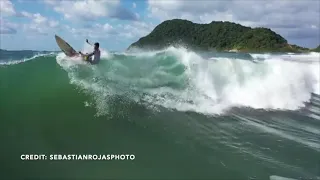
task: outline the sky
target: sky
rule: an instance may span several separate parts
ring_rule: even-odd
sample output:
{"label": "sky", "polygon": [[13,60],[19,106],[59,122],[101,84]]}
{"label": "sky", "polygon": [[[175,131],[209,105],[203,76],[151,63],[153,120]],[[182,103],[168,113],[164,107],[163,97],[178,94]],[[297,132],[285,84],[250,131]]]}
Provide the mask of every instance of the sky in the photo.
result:
{"label": "sky", "polygon": [[209,23],[213,21],[229,21],[252,27],[265,27],[269,28],[287,39],[289,43],[310,48],[314,48],[320,44],[320,0],[314,0],[221,0],[110,0],[0,0],[0,48],[10,50],[59,50],[54,38],[55,33],[60,36],[76,49],[82,49],[86,38],[93,42],[99,42],[101,47],[104,49],[119,51],[125,50],[130,44],[147,35],[159,24],[165,20],[177,18],[182,19],[186,19],[198,23]]}

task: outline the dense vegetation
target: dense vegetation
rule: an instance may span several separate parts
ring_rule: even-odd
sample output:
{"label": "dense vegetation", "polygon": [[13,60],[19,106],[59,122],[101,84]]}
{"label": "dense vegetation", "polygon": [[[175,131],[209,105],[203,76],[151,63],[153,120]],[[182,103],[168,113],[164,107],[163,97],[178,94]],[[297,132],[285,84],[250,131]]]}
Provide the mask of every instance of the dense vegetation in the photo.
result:
{"label": "dense vegetation", "polygon": [[208,24],[197,24],[187,20],[174,19],[165,21],[160,24],[148,35],[139,39],[138,41],[130,45],[129,49],[133,47],[147,49],[161,49],[169,46],[182,45],[188,48],[193,49],[210,50],[214,49],[219,51],[236,49],[240,51],[303,51],[308,49],[290,45],[286,42],[288,41],[278,34],[267,28],[253,28],[242,26],[242,25],[230,22],[214,21]]}
{"label": "dense vegetation", "polygon": [[318,47],[312,50],[312,51],[316,52],[320,52],[320,44]]}

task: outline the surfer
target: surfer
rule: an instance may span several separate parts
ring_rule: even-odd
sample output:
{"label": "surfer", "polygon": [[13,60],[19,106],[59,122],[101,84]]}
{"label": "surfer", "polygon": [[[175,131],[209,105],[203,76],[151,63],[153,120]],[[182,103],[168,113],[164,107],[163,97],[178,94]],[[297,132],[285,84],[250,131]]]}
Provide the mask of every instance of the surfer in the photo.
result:
{"label": "surfer", "polygon": [[[92,64],[98,64],[100,61],[100,55],[101,53],[99,47],[99,43],[97,42],[95,43],[94,44],[94,51],[92,53],[88,54],[83,54],[80,50],[79,52],[85,59],[86,57],[86,61],[90,62]],[[88,41],[87,39],[86,42],[91,45]]]}

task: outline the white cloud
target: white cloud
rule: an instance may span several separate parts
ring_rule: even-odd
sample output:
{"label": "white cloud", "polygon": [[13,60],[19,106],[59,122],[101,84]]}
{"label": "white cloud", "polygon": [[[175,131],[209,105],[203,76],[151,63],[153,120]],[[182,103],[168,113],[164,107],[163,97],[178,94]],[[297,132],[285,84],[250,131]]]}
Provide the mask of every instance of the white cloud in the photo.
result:
{"label": "white cloud", "polygon": [[51,5],[55,5],[59,3],[59,1],[57,0],[44,0],[45,3]]}
{"label": "white cloud", "polygon": [[50,21],[49,22],[49,26],[53,28],[57,27],[59,24],[59,22],[57,21],[52,20]]}
{"label": "white cloud", "polygon": [[[318,30],[318,34],[319,36],[320,10],[320,1],[310,0],[299,1],[281,0],[256,1],[250,0],[241,1],[235,0],[222,1],[216,0],[212,1],[202,0],[185,1],[177,0],[148,0],[148,5],[149,17],[155,18],[162,21],[164,20],[178,18],[192,20],[190,21],[201,23],[208,23],[212,21],[230,21],[253,27],[261,26],[270,28],[281,34],[287,34],[287,37],[295,38],[292,36],[297,33],[290,34],[290,32],[296,32],[299,30],[292,31],[288,30],[293,28],[300,29],[300,34],[305,29],[312,26]],[[299,34],[296,38],[303,38],[303,35]],[[304,33],[307,37],[309,34]]]}
{"label": "white cloud", "polygon": [[25,32],[33,33],[43,35],[47,35],[48,32],[46,31],[48,30],[47,27],[32,23],[28,24],[24,24],[23,26],[23,30],[24,28]]}
{"label": "white cloud", "polygon": [[140,38],[149,34],[155,26],[154,24],[150,23],[148,23],[140,21],[135,21],[137,22],[133,22],[130,24],[124,24],[126,25],[119,24],[117,28],[119,33],[119,36],[123,36],[126,38],[133,39],[135,40]]}
{"label": "white cloud", "polygon": [[70,1],[62,1],[55,9],[56,11],[61,13],[64,14],[65,18],[70,19],[74,18],[93,19],[98,17],[102,17],[106,16],[108,12],[107,5],[107,1],[74,1],[76,2]]}
{"label": "white cloud", "polygon": [[104,23],[103,29],[108,32],[114,31],[114,29],[110,24],[106,23],[105,25]]}
{"label": "white cloud", "polygon": [[133,8],[136,8],[136,3],[133,2],[132,5]]}
{"label": "white cloud", "polygon": [[[188,3],[178,0],[168,0],[164,1],[152,0],[148,0],[148,9],[152,16],[162,20],[185,17],[189,17],[189,20],[202,23],[208,23],[214,20],[231,20],[241,22],[245,21],[257,24],[263,20],[265,22],[271,17],[273,21],[275,17],[279,18],[292,16],[292,19],[300,19],[306,17],[300,17],[296,14],[298,13],[307,15],[311,10],[311,14],[319,11],[319,1],[294,1],[284,0],[280,1],[276,0],[262,1],[254,1],[250,0],[240,1],[235,0],[225,1],[208,1],[204,0],[192,1],[188,1]],[[313,17],[313,22],[320,23],[318,17]]]}
{"label": "white cloud", "polygon": [[20,25],[7,21],[4,19],[0,17],[0,34],[13,34],[17,33],[17,30],[16,30],[19,26]]}
{"label": "white cloud", "polygon": [[25,17],[29,18],[31,21],[30,23],[24,24],[22,25],[24,31],[30,33],[35,34],[46,35],[53,32],[55,29],[59,27],[59,22],[55,20],[51,20],[46,17],[43,16],[39,13],[32,14],[24,11],[20,13]]}
{"label": "white cloud", "polygon": [[99,23],[87,25],[82,28],[74,28],[69,26],[65,26],[66,29],[74,36],[78,38],[87,38],[104,39],[108,38],[110,41],[110,38],[119,39],[125,39],[136,40],[143,36],[144,36],[150,33],[155,26],[154,24],[140,21],[132,21],[131,23],[127,24],[118,24],[115,26],[110,25],[112,24],[107,23],[103,24],[99,24]]}
{"label": "white cloud", "polygon": [[87,38],[102,39],[110,37],[118,34],[117,30],[111,25],[107,23],[103,24],[95,23],[97,24],[91,24],[86,26],[82,28],[75,28],[68,25],[64,26],[65,29],[75,37],[80,38]]}
{"label": "white cloud", "polygon": [[103,24],[96,23],[96,24],[91,27],[90,27],[87,29],[91,29],[93,33],[97,34],[101,34],[101,36],[106,35],[112,34],[116,34],[118,33],[116,29],[111,25],[107,23]]}
{"label": "white cloud", "polygon": [[14,6],[12,2],[8,0],[0,0],[0,16],[11,16],[16,15],[16,10],[15,12]]}
{"label": "white cloud", "polygon": [[13,34],[17,33],[18,24],[13,23],[3,18],[6,18],[12,16],[16,16],[19,14],[15,11],[14,6],[14,5],[11,1],[7,0],[0,0],[0,34]]}
{"label": "white cloud", "polygon": [[32,20],[37,24],[42,24],[46,23],[48,19],[40,14],[38,13],[37,13],[33,15],[34,19]]}
{"label": "white cloud", "polygon": [[75,36],[80,36],[78,35],[83,36],[87,36],[93,32],[91,29],[85,28],[74,28],[67,25],[64,27],[71,33]]}
{"label": "white cloud", "polygon": [[24,11],[23,10],[20,14],[24,17],[26,17],[31,18],[33,15],[31,13]]}
{"label": "white cloud", "polygon": [[[48,18],[43,16],[39,13],[32,14],[28,12],[24,11],[23,10],[20,14],[24,17],[26,17],[30,19],[31,19],[31,21],[35,24],[45,24],[49,21]],[[54,21],[50,21],[49,24],[54,24],[59,22]]]}
{"label": "white cloud", "polygon": [[104,17],[109,17],[128,20],[134,20],[136,18],[132,12],[120,6],[120,0],[80,0],[76,1],[64,0],[56,1],[50,0],[46,0],[43,2],[51,6],[52,6],[55,11],[62,14],[66,19],[74,21],[75,20],[89,21]]}

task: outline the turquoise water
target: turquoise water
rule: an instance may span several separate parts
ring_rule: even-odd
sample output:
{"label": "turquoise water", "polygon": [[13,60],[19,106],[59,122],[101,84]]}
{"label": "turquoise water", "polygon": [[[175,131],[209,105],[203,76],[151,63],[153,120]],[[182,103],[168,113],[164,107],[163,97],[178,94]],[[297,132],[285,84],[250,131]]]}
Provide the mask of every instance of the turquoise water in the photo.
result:
{"label": "turquoise water", "polygon": [[[75,59],[70,59],[59,53],[27,52],[8,52],[0,55],[0,109],[1,162],[3,179],[80,178],[93,179],[103,178],[134,179],[269,179],[283,177],[301,179],[316,179],[320,177],[320,119],[319,54],[255,54],[194,52],[183,49],[169,48],[163,51],[152,52],[118,53],[103,52],[101,63],[97,66],[92,66]],[[24,161],[19,158],[23,154],[78,154],[135,154],[135,160],[89,161],[54,161],[50,160]]]}

